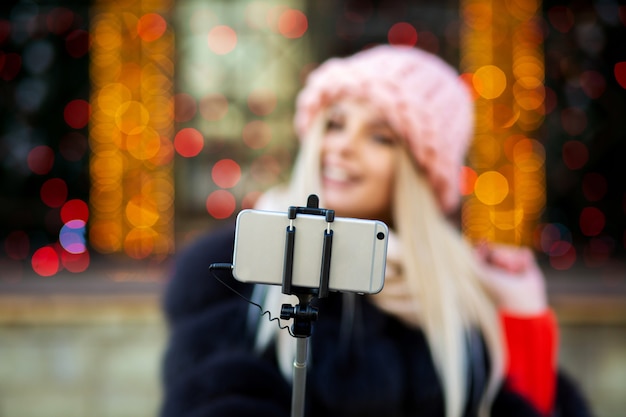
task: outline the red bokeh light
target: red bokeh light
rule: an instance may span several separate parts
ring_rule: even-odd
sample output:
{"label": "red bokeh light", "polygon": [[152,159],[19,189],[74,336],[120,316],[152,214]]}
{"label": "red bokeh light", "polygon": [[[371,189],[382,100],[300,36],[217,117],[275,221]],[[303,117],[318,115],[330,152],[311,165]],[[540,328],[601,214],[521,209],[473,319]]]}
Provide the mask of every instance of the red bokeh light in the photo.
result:
{"label": "red bokeh light", "polygon": [[241,207],[243,209],[253,209],[256,203],[263,193],[260,191],[252,191],[248,193],[242,198]]}
{"label": "red bokeh light", "polygon": [[472,73],[464,73],[460,74],[459,79],[466,85],[467,89],[472,97],[473,100],[476,100],[480,95],[476,90],[474,86],[473,79],[474,77]]}
{"label": "red bokeh light", "polygon": [[548,19],[554,28],[558,31],[562,33],[566,33],[570,31],[574,24],[574,15],[571,9],[567,7],[563,6],[553,6],[548,11]]}
{"label": "red bokeh light", "polygon": [[389,43],[392,45],[398,45],[415,46],[418,41],[418,35],[416,30],[411,24],[404,22],[400,22],[393,25],[389,30],[387,35]]}
{"label": "red bokeh light", "polygon": [[417,43],[420,48],[435,54],[439,53],[439,38],[433,33],[429,31],[421,31],[417,35],[419,41]]}
{"label": "red bokeh light", "polygon": [[71,272],[76,273],[84,272],[88,267],[90,263],[90,257],[89,252],[86,251],[81,253],[75,254],[63,251],[61,255],[61,261],[64,268]]}
{"label": "red bokeh light", "polygon": [[579,141],[568,141],[563,145],[562,150],[562,158],[565,164],[569,169],[574,170],[582,168],[588,161],[589,155],[586,145]]}
{"label": "red bokeh light", "polygon": [[202,134],[197,130],[193,128],[184,128],[175,135],[174,142],[174,146],[178,154],[184,157],[195,157],[201,152],[204,146],[204,139]]}
{"label": "red bokeh light", "polygon": [[90,36],[88,32],[84,30],[79,29],[71,32],[66,38],[66,49],[70,56],[74,58],[79,58],[83,56],[88,52],[90,45]]}
{"label": "red bokeh light", "polygon": [[302,37],[306,32],[308,28],[308,21],[306,16],[302,11],[295,9],[286,9],[280,16],[278,20],[278,30],[280,34],[289,39],[294,39]]}
{"label": "red bokeh light", "polygon": [[72,220],[81,220],[86,223],[89,217],[89,209],[87,203],[81,200],[77,199],[73,199],[68,201],[62,206],[60,214],[61,219],[63,223],[67,223]]}
{"label": "red bokeh light", "polygon": [[550,264],[554,269],[559,270],[566,270],[572,267],[576,260],[577,255],[575,249],[569,242],[563,241],[557,241],[552,245],[550,259]]}
{"label": "red bokeh light", "polygon": [[64,119],[67,124],[71,127],[75,129],[80,129],[85,127],[89,121],[91,110],[90,104],[86,101],[81,99],[71,100],[65,107],[64,112]]}
{"label": "red bokeh light", "polygon": [[231,216],[235,210],[236,206],[236,201],[234,195],[225,190],[216,190],[209,195],[206,201],[206,208],[209,214],[216,219],[225,219]]}
{"label": "red bokeh light", "polygon": [[31,259],[31,264],[33,269],[38,275],[47,277],[55,275],[59,270],[59,257],[55,249],[49,246],[47,246],[39,249],[34,253]]}
{"label": "red bokeh light", "polygon": [[65,181],[59,178],[53,178],[46,181],[42,186],[40,190],[40,196],[42,201],[48,206],[52,208],[60,207],[66,201],[68,194],[68,188]]}
{"label": "red bokeh light", "polygon": [[47,14],[46,20],[47,26],[49,31],[57,35],[60,35],[68,31],[71,27],[74,21],[74,13],[70,10],[64,7],[56,7]]}
{"label": "red bokeh light", "polygon": [[600,234],[604,228],[606,224],[606,217],[602,211],[595,207],[585,207],[582,211],[579,218],[579,225],[582,233],[586,236],[596,236]]}
{"label": "red bokeh light", "polygon": [[581,87],[587,96],[592,99],[598,99],[604,92],[606,88],[606,82],[604,76],[600,73],[596,71],[588,70],[581,73],[580,77],[580,81]]}
{"label": "red bokeh light", "polygon": [[238,183],[241,177],[241,168],[238,163],[231,159],[223,159],[217,162],[216,162],[212,169],[211,175],[215,184],[222,188],[232,188]]}
{"label": "red bokeh light", "polygon": [[49,147],[44,145],[40,145],[33,148],[28,154],[27,158],[27,162],[28,166],[32,172],[36,174],[43,175],[48,174],[51,170],[53,166],[54,162],[54,154],[53,150]]}
{"label": "red bokeh light", "polygon": [[137,33],[141,39],[147,42],[152,42],[160,38],[165,32],[167,28],[167,23],[165,19],[160,15],[156,13],[147,13],[141,17],[138,21],[137,26]]}
{"label": "red bokeh light", "polygon": [[566,131],[569,135],[574,136],[582,134],[587,126],[587,117],[584,111],[578,108],[572,107],[564,109],[561,113],[561,123],[564,131]]}
{"label": "red bokeh light", "polygon": [[461,195],[466,196],[472,194],[474,191],[475,183],[478,176],[476,172],[471,168],[467,166],[462,166],[460,174],[460,191]]}

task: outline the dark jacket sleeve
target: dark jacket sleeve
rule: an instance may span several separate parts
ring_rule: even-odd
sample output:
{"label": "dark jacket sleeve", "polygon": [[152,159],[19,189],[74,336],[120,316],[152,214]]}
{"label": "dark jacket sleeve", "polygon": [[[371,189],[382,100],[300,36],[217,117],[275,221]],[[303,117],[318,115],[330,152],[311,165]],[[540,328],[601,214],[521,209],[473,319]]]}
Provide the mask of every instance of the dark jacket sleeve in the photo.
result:
{"label": "dark jacket sleeve", "polygon": [[[252,335],[246,333],[246,320],[249,304],[216,279],[209,267],[213,263],[232,263],[234,227],[227,226],[196,241],[177,256],[172,277],[164,294],[163,307],[168,325],[169,337],[162,368],[163,398],[160,417],[178,416],[218,417],[237,416],[289,416],[290,388],[270,359],[252,353]],[[215,271],[218,277],[234,289],[245,295],[249,295],[251,288],[249,284],[242,284],[234,280],[229,271]]]}

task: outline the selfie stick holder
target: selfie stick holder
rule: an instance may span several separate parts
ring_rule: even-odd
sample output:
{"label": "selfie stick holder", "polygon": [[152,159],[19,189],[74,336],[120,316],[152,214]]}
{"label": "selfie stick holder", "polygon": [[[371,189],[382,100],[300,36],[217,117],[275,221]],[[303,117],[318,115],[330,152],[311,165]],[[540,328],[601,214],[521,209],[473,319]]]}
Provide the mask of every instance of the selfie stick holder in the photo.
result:
{"label": "selfie stick holder", "polygon": [[[327,297],[329,290],[329,279],[333,232],[330,227],[335,217],[334,210],[319,209],[319,198],[313,194],[308,197],[306,207],[290,206],[287,213],[290,222],[286,229],[286,234],[282,289],[282,293],[297,296],[299,301],[297,305],[282,304],[280,317],[284,320],[293,319],[292,332],[296,339],[296,354],[293,366],[293,384],[291,417],[302,417],[304,413],[308,347],[308,339],[312,332],[312,323],[318,319],[318,309],[310,304],[314,299]],[[293,265],[296,228],[294,224],[297,214],[307,214],[324,216],[328,226],[324,231],[319,288],[306,288],[293,285],[292,281],[293,275]]]}

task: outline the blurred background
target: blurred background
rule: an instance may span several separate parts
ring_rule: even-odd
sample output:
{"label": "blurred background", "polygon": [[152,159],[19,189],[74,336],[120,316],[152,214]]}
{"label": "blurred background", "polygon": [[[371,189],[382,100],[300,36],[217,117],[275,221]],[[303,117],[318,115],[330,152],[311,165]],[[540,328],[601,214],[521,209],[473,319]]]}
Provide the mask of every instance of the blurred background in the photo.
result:
{"label": "blurred background", "polygon": [[262,191],[286,179],[297,147],[291,123],[294,97],[311,69],[330,56],[345,55],[377,43],[412,45],[437,53],[458,69],[476,98],[476,137],[463,172],[464,201],[457,218],[467,237],[528,245],[534,248],[548,280],[549,295],[561,325],[560,366],[576,378],[599,417],[623,417],[626,401],[626,164],[626,5],[618,0],[505,0],[411,1],[253,0],[3,0],[0,15],[0,417],[71,416],[156,416],[160,401],[159,365],[168,333],[160,311],[160,298],[175,252],[222,221],[232,221],[240,209],[251,207]]}

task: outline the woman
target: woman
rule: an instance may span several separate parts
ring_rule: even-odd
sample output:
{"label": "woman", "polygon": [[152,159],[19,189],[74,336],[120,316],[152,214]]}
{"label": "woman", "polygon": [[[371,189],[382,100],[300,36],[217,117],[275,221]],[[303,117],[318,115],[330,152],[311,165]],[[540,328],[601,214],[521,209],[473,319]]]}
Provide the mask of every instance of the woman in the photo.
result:
{"label": "woman", "polygon": [[[365,297],[335,294],[319,302],[320,316],[314,326],[306,400],[308,416],[533,416],[550,415],[556,411],[566,415],[587,415],[586,407],[575,389],[556,373],[556,324],[546,302],[543,278],[529,250],[485,244],[472,248],[445,217],[459,206],[458,176],[473,130],[472,101],[455,71],[438,57],[414,48],[378,46],[346,58],[331,59],[312,72],[297,100],[295,123],[302,145],[290,184],[284,189],[271,190],[260,199],[257,208],[285,211],[289,205],[303,205],[309,193],[320,195],[320,207],[333,209],[338,216],[384,220],[391,228],[385,285],[381,293]],[[165,364],[165,400],[162,415],[289,415],[290,396],[289,380],[293,358],[293,339],[273,323],[251,314],[244,302],[209,276],[208,265],[232,260],[233,229],[204,238],[182,256],[164,302],[172,332]],[[253,296],[269,310],[281,305],[280,287],[256,286]],[[251,295],[251,287],[233,283],[237,290]]]}

